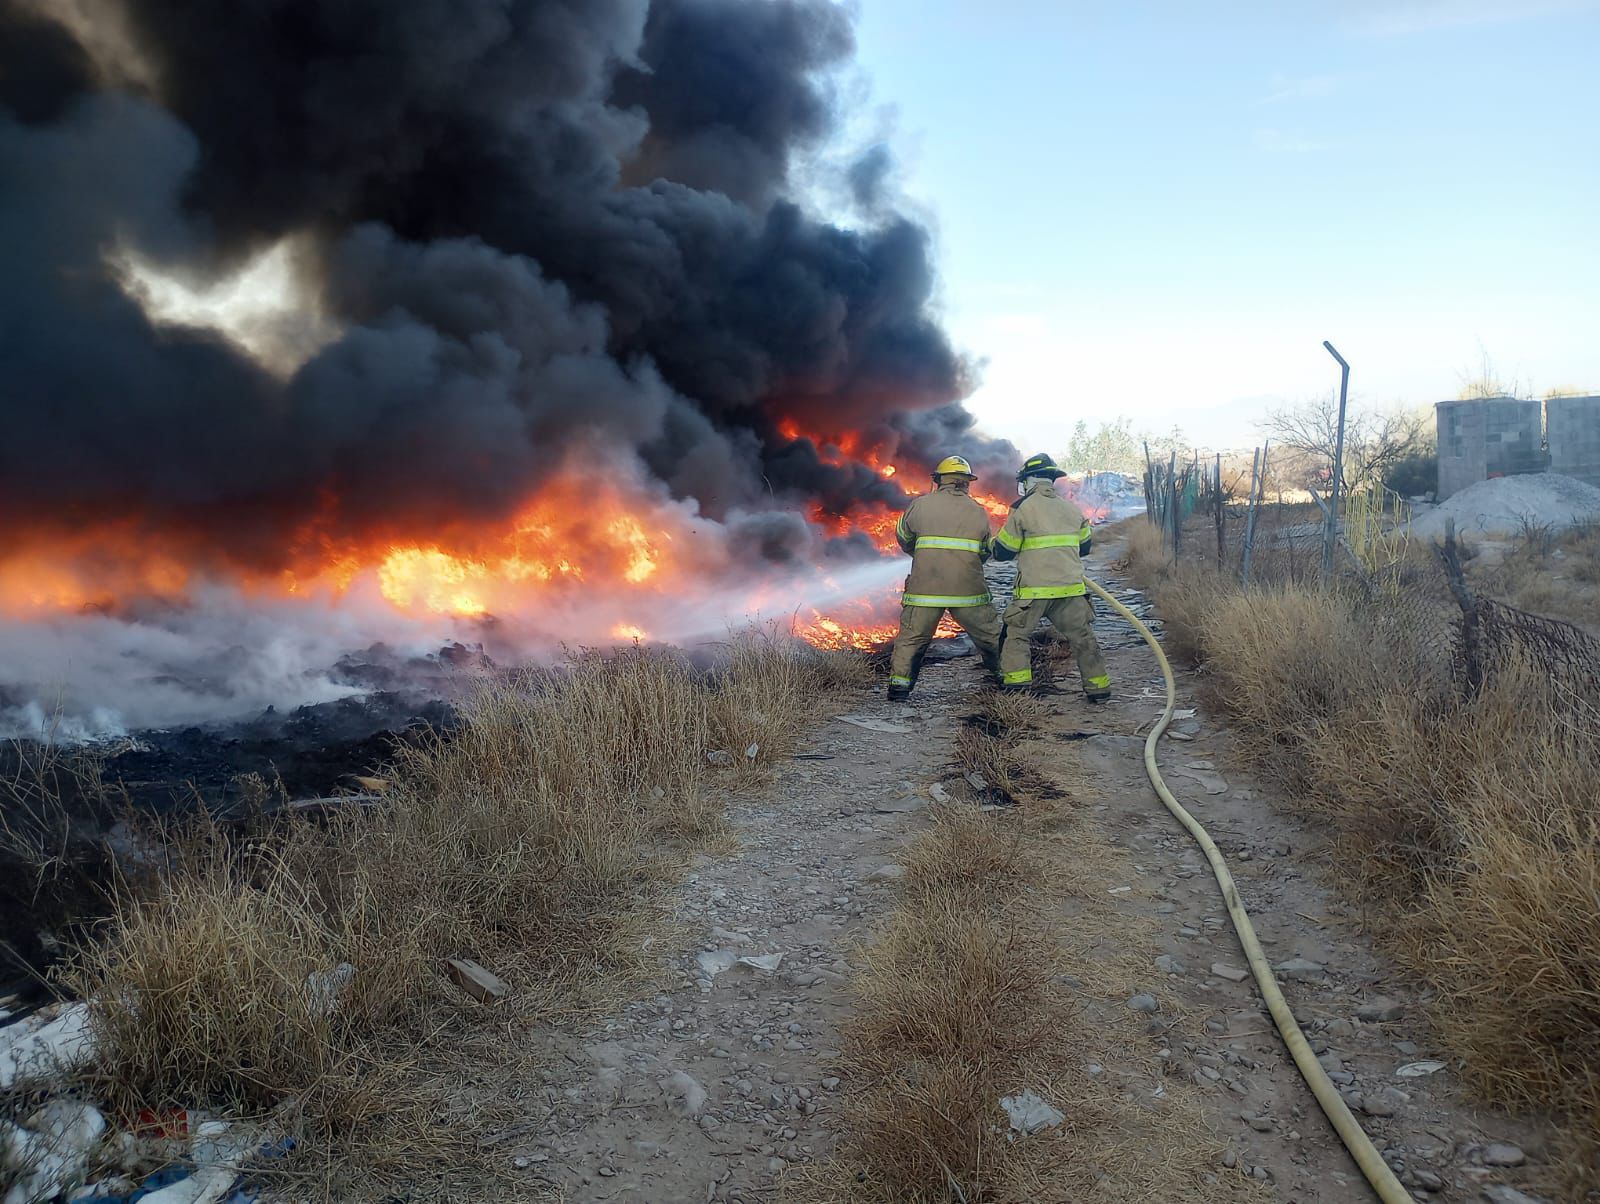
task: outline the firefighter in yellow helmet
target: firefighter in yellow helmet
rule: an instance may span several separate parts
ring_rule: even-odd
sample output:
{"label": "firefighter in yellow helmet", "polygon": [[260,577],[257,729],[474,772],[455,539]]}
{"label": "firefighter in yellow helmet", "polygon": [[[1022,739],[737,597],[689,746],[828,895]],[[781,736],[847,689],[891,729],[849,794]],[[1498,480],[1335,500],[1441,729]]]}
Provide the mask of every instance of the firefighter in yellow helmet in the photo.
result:
{"label": "firefighter in yellow helmet", "polygon": [[1080,557],[1089,553],[1092,533],[1084,515],[1072,501],[1057,494],[1054,482],[1065,474],[1048,455],[1040,454],[1026,460],[1017,477],[1022,494],[994,541],[996,560],[1016,559],[1018,564],[1013,600],[1003,615],[1004,629],[1000,663],[1003,688],[1021,690],[1032,687],[1030,638],[1040,619],[1047,619],[1069,643],[1089,702],[1108,702],[1111,695],[1108,670],[1094,634]]}
{"label": "firefighter in yellow helmet", "polygon": [[892,701],[907,699],[942,615],[948,610],[971,638],[987,670],[997,672],[1000,625],[981,567],[992,551],[989,515],[967,492],[975,476],[967,459],[950,455],[933,468],[934,491],[914,499],[897,523],[896,538],[903,551],[912,556],[912,569],[906,581],[900,627],[892,651],[888,697]]}

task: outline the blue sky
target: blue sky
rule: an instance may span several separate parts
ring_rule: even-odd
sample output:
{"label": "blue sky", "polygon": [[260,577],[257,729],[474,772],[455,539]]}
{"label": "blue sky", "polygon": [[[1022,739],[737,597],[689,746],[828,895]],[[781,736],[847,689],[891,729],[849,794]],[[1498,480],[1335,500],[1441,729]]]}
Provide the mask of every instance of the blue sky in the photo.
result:
{"label": "blue sky", "polygon": [[1352,363],[1352,396],[1365,403],[1420,405],[1454,395],[1487,353],[1500,375],[1536,392],[1573,386],[1600,391],[1600,0],[1284,0],[1280,3],[1164,0],[860,0],[857,34],[872,97],[854,135],[886,138],[899,157],[902,188],[934,221],[946,321],[963,348],[988,361],[973,405],[989,430],[1031,446],[1059,447],[1074,421],[1131,417],[1139,428],[1182,427],[1202,443],[1250,445],[1261,413],[1336,385],[1337,367],[1319,344],[1330,338]]}

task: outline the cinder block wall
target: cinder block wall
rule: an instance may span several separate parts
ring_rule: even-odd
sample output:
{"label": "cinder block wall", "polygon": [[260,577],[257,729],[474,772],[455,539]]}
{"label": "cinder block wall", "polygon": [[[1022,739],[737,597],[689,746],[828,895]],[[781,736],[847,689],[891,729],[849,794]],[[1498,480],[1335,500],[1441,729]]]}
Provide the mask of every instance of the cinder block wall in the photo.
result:
{"label": "cinder block wall", "polygon": [[1439,500],[1490,476],[1543,471],[1546,463],[1542,447],[1543,405],[1538,401],[1525,401],[1513,398],[1491,398],[1440,402],[1436,407],[1439,460]]}
{"label": "cinder block wall", "polygon": [[1600,396],[1550,398],[1546,403],[1550,470],[1600,486]]}
{"label": "cinder block wall", "polygon": [[1486,448],[1484,438],[1485,403],[1477,399],[1439,402],[1436,407],[1438,457],[1438,499],[1442,500],[1487,476]]}

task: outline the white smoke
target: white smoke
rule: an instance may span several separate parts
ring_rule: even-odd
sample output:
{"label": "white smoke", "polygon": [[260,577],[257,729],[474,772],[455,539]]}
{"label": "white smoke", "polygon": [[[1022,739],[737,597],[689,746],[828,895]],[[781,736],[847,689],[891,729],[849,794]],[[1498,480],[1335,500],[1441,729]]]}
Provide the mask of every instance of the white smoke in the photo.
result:
{"label": "white smoke", "polygon": [[550,663],[573,649],[631,642],[673,643],[694,652],[720,642],[750,623],[805,624],[818,612],[867,599],[892,616],[895,584],[906,566],[893,560],[877,560],[828,572],[808,565],[788,573],[764,572],[756,582],[716,581],[654,593],[599,589],[530,598],[525,608],[482,618],[406,614],[386,603],[371,580],[360,580],[340,597],[266,598],[221,585],[197,589],[188,604],[131,616],[72,614],[0,622],[0,738],[40,738],[69,743],[123,736],[139,730],[225,722],[364,694],[365,688],[340,679],[339,660],[382,642],[392,651],[394,663],[434,654],[451,641],[480,646],[499,664]]}

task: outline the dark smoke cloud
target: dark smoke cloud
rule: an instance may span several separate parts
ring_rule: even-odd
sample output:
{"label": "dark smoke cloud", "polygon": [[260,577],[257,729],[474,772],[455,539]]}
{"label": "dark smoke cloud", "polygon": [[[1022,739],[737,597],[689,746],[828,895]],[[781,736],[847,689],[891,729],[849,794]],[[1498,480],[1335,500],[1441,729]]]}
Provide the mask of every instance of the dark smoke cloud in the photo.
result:
{"label": "dark smoke cloud", "polygon": [[[811,444],[778,436],[780,417],[821,431],[866,430],[915,466],[957,449],[997,468],[1015,452],[978,436],[964,408],[965,368],[929,312],[935,282],[926,230],[890,213],[864,229],[842,229],[812,218],[793,201],[796,155],[826,139],[835,119],[827,73],[853,51],[848,19],[828,0],[244,0],[123,0],[128,34],[153,91],[138,96],[103,85],[72,38],[20,0],[0,0],[0,253],[9,274],[0,302],[0,399],[8,436],[0,445],[0,513],[38,522],[128,510],[153,526],[185,529],[218,557],[269,567],[312,514],[332,536],[429,530],[442,520],[504,514],[565,461],[642,466],[672,497],[693,498],[710,517],[737,516],[738,546],[781,560],[813,538],[801,522],[749,517],[815,497],[833,511],[901,495],[871,470],[827,464]],[[118,284],[106,258],[118,246],[185,270],[218,270],[290,233],[308,237],[325,310],[343,333],[283,380],[211,334],[154,327]],[[875,194],[887,169],[868,156],[852,184]]]}
{"label": "dark smoke cloud", "polygon": [[879,143],[869,148],[851,164],[846,174],[852,197],[858,207],[869,212],[874,211],[883,203],[885,191],[894,167],[893,155],[885,144]]}

